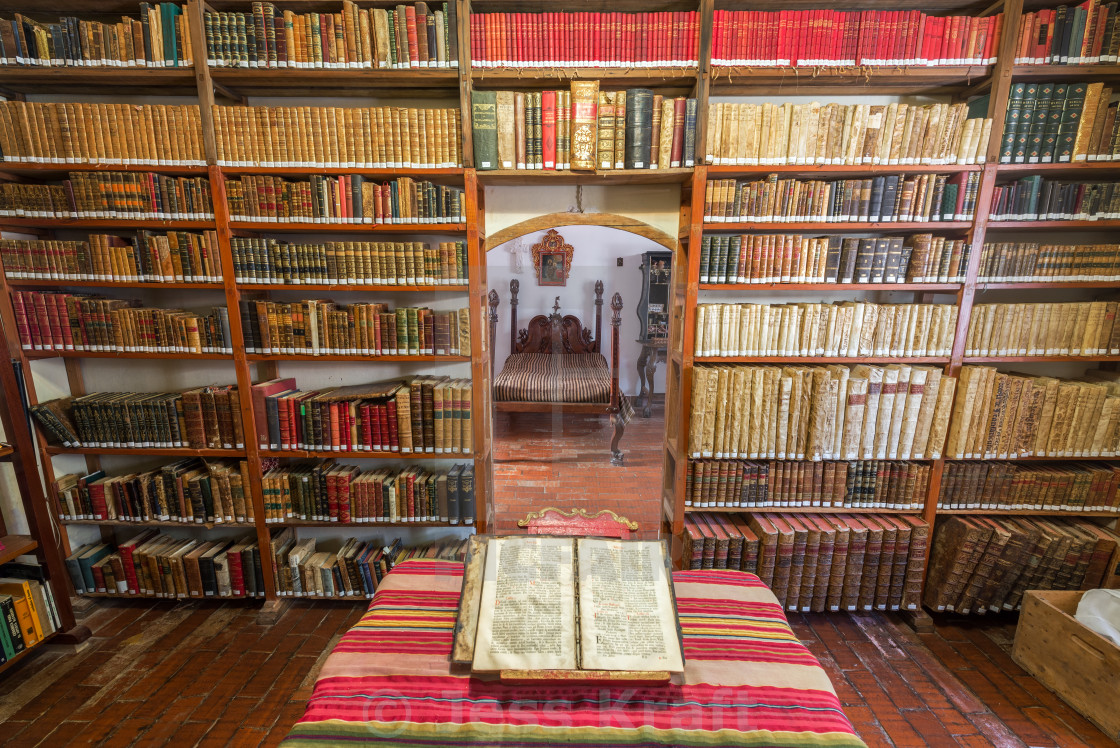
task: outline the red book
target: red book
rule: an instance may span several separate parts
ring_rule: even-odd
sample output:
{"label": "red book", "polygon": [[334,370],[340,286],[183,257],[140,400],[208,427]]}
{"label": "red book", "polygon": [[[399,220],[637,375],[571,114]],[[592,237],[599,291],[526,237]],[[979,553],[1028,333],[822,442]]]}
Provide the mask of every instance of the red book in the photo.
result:
{"label": "red book", "polygon": [[[986,57],[986,61],[990,63],[995,61],[998,53],[1000,38],[1003,31],[1004,19],[1004,14],[1000,13],[990,19],[992,27],[988,37],[988,48]],[[1051,23],[1049,28],[1047,41],[1046,45],[1047,55],[1051,54],[1053,39],[1053,24]]]}
{"label": "red book", "polygon": [[676,168],[680,167],[683,155],[684,131],[684,126],[686,115],[686,99],[683,97],[679,97],[674,100],[674,114],[673,133],[670,168]]}
{"label": "red book", "polygon": [[555,170],[556,152],[556,91],[549,90],[541,93],[541,101],[542,142],[543,156],[543,168],[547,170]]}

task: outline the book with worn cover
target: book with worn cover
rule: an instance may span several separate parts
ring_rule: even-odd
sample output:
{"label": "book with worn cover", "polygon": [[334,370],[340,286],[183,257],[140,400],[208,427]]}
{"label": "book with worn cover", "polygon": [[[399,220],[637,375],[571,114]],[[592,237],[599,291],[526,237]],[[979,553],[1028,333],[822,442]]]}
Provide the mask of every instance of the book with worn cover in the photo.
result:
{"label": "book with worn cover", "polygon": [[534,677],[533,671],[610,671],[663,674],[683,672],[683,653],[666,545],[656,541],[541,536],[471,537],[451,662],[470,666],[475,673],[516,671]]}

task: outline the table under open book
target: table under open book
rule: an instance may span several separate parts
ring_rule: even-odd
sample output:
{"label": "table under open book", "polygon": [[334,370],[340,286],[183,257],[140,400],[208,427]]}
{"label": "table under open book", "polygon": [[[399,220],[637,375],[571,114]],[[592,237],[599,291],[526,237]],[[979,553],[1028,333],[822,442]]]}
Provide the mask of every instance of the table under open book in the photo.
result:
{"label": "table under open book", "polygon": [[366,615],[341,640],[324,664],[303,718],[291,731],[284,746],[370,745],[427,747],[446,745],[522,746],[568,744],[604,746],[664,745],[687,746],[864,746],[845,716],[825,671],[792,632],[776,599],[756,576],[740,572],[714,570],[674,572],[672,581],[684,659],[682,672],[672,674],[668,682],[648,685],[554,681],[525,684],[504,683],[498,675],[452,671],[451,659],[464,576],[464,564],[450,561],[412,560],[402,563],[383,580]]}

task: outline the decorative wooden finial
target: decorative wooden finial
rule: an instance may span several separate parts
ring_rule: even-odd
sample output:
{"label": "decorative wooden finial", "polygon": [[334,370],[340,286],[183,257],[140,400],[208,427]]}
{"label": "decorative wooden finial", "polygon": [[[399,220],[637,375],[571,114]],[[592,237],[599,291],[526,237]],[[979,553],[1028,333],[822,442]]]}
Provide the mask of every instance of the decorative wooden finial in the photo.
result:
{"label": "decorative wooden finial", "polygon": [[559,296],[556,296],[554,305],[553,310],[554,314],[558,314],[560,310]]}

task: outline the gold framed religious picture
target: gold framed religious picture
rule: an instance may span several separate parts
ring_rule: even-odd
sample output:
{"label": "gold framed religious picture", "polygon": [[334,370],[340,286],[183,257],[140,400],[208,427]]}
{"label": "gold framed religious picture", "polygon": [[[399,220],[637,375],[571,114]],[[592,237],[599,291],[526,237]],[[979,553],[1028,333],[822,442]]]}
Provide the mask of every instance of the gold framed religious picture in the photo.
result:
{"label": "gold framed religious picture", "polygon": [[565,286],[570,272],[574,248],[570,245],[566,244],[562,236],[555,229],[550,229],[540,242],[533,245],[531,250],[533,263],[538,285],[543,286]]}

